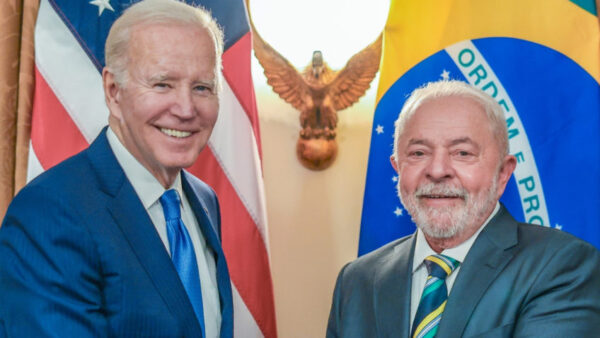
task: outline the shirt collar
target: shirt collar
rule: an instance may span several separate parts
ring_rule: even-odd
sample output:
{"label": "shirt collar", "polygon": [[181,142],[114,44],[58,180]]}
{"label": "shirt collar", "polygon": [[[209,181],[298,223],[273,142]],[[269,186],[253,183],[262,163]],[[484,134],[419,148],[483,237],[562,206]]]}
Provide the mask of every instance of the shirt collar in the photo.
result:
{"label": "shirt collar", "polygon": [[[462,263],[479,234],[494,216],[495,216],[501,207],[498,201],[493,211],[480,228],[468,239],[455,247],[443,250],[441,254],[448,256]],[[431,255],[437,254],[429,245],[423,233],[420,229],[417,229],[415,249],[413,260],[413,274],[422,265],[425,258]]]}
{"label": "shirt collar", "polygon": [[[158,181],[124,146],[109,126],[107,133],[107,137],[111,148],[124,172],[137,194],[146,210],[148,210],[153,204],[157,202],[160,197],[167,190]],[[183,196],[181,177],[181,173],[178,173],[174,182],[169,189],[176,189],[180,196]]]}

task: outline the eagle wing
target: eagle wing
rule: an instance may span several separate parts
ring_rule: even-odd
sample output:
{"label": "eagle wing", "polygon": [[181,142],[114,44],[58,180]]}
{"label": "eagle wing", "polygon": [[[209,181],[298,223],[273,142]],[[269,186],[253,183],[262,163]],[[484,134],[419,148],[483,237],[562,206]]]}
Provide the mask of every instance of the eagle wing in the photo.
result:
{"label": "eagle wing", "polygon": [[349,107],[355,103],[366,91],[369,87],[379,68],[382,50],[382,34],[380,34],[376,41],[375,41],[353,56],[346,64],[343,69],[339,71],[336,77],[329,86],[328,93],[336,110],[341,110]]}
{"label": "eagle wing", "polygon": [[281,98],[302,112],[305,105],[305,99],[310,93],[309,88],[305,81],[300,74],[289,61],[282,56],[259,35],[253,23],[250,17],[250,23],[253,33],[253,45],[255,54],[264,71],[268,83]]}

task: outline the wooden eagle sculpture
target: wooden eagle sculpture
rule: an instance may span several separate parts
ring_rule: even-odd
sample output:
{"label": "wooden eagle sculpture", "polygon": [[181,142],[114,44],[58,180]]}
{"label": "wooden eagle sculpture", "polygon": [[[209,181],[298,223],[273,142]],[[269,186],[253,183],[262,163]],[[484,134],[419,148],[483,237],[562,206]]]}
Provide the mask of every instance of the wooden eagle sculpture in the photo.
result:
{"label": "wooden eagle sculpture", "polygon": [[297,145],[297,156],[301,163],[306,167],[313,170],[324,170],[332,164],[337,154],[336,132],[337,120],[337,111],[350,107],[364,95],[379,68],[382,45],[382,36],[352,57],[341,70],[337,71],[332,70],[323,59],[321,51],[314,51],[311,62],[302,72],[298,72],[291,63],[260,37],[250,17],[250,23],[253,33],[253,46],[256,57],[263,68],[268,83],[281,98],[300,111],[300,120],[301,128]]}

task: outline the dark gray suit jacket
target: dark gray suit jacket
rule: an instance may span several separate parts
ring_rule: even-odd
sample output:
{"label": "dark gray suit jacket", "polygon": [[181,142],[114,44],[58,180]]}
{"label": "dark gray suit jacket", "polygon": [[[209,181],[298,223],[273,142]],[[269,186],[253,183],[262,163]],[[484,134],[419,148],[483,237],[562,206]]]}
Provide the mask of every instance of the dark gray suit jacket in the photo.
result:
{"label": "dark gray suit jacket", "polygon": [[[479,235],[463,262],[450,294],[436,338],[453,337],[600,337],[600,252],[589,244],[563,232],[535,225],[517,223],[505,208],[501,209]],[[327,331],[327,337],[408,337],[410,333],[410,305],[412,260],[416,236],[413,234],[391,243],[346,265],[338,275]]]}

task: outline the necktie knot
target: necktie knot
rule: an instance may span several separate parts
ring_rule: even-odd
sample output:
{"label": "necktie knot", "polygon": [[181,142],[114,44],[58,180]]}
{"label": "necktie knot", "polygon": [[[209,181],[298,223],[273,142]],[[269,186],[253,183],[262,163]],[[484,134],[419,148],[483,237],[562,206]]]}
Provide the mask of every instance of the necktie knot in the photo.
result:
{"label": "necktie knot", "polygon": [[445,280],[448,275],[449,275],[459,266],[460,262],[450,257],[443,255],[439,254],[437,255],[432,255],[425,258],[424,262],[427,267],[430,276],[434,276],[440,279]]}
{"label": "necktie knot", "polygon": [[159,200],[163,208],[164,215],[167,222],[181,218],[180,207],[180,200],[178,192],[174,188],[169,190],[165,191]]}

